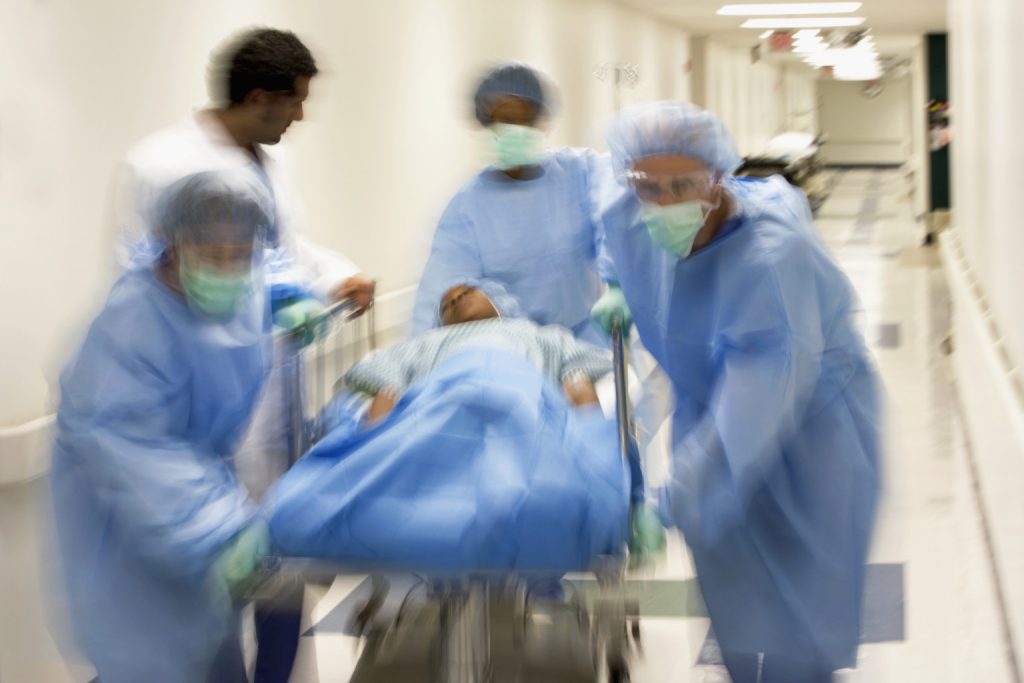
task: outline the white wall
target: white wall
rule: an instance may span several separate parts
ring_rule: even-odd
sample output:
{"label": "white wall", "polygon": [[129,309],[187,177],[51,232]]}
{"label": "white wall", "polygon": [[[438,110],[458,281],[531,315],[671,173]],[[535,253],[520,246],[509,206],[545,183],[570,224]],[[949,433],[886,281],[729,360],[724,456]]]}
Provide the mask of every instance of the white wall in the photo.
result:
{"label": "white wall", "polygon": [[953,0],[950,4],[951,31],[950,40],[952,120],[955,134],[951,160],[954,221],[970,262],[989,301],[1015,363],[1024,363],[1024,307],[1020,305],[1021,275],[1021,255],[1024,251],[1024,236],[1019,199],[1024,182],[1024,132],[1019,115],[1024,108],[1024,67],[1019,54],[1020,35],[1024,28],[1024,6],[1016,0]]}
{"label": "white wall", "polygon": [[768,140],[781,132],[792,130],[817,133],[818,122],[813,73],[797,66],[789,67],[763,60],[753,64],[750,49],[729,47],[706,37],[692,40],[694,67],[694,102],[718,114],[735,137],[741,154],[745,156],[763,152]]}
{"label": "white wall", "polygon": [[817,80],[814,74],[804,67],[796,66],[788,66],[783,69],[783,87],[785,106],[785,128],[789,131],[798,131],[813,134],[819,133],[819,105],[817,99]]}
{"label": "white wall", "polygon": [[913,156],[911,123],[912,95],[910,77],[886,80],[884,90],[872,99],[862,94],[864,83],[856,81],[842,81],[824,79],[818,80],[818,98],[821,108],[819,122],[822,130],[829,138],[822,151],[827,163],[848,164],[904,164]]}
{"label": "white wall", "polygon": [[99,304],[112,275],[107,210],[112,167],[131,143],[153,129],[180,120],[205,101],[204,67],[210,49],[237,28],[263,23],[295,30],[314,50],[324,73],[314,83],[306,121],[289,133],[299,188],[311,218],[305,232],[319,242],[344,251],[379,280],[384,294],[416,283],[431,229],[447,198],[480,162],[478,139],[471,129],[469,99],[474,79],[489,61],[513,58],[534,62],[561,84],[562,114],[551,133],[554,144],[597,145],[615,102],[612,84],[599,82],[591,72],[600,61],[639,63],[643,81],[627,98],[687,97],[688,35],[637,12],[608,2],[585,0],[387,0],[329,3],[312,0],[184,0],[170,4],[128,0],[53,1],[7,0],[0,10],[0,58],[6,66],[0,108],[0,268],[5,278],[3,302],[8,322],[2,340],[0,427],[23,423],[47,411],[45,370],[63,360],[73,334]]}
{"label": "white wall", "polygon": [[1019,119],[1024,103],[1024,64],[1019,55],[1020,36],[1024,33],[1024,4],[1016,0],[949,0],[951,99],[954,137],[951,147],[953,230],[943,236],[954,293],[954,335],[957,377],[968,429],[979,466],[979,477],[1011,628],[1017,650],[1024,648],[1024,575],[1020,568],[1024,552],[1024,381],[1024,309],[1021,305],[1023,237],[1020,196],[1024,181],[1024,130]]}

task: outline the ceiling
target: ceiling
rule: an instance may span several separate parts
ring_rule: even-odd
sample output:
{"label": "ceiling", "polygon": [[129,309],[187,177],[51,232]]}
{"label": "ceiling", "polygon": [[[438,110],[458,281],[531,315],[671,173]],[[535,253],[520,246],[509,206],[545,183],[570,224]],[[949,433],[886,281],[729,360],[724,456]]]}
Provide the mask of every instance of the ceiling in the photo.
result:
{"label": "ceiling", "polygon": [[[893,41],[893,49],[909,43],[912,48],[918,36],[931,32],[942,32],[946,30],[946,0],[862,0],[863,6],[855,13],[841,16],[864,16],[867,20],[863,27],[871,28],[881,52],[886,50],[883,46],[886,41]],[[738,28],[746,17],[719,16],[715,13],[722,5],[733,3],[756,4],[765,0],[618,0],[623,3],[661,17],[687,30],[694,36],[710,36],[729,44],[749,47],[757,43],[759,30]],[[781,2],[790,0],[775,0]]]}

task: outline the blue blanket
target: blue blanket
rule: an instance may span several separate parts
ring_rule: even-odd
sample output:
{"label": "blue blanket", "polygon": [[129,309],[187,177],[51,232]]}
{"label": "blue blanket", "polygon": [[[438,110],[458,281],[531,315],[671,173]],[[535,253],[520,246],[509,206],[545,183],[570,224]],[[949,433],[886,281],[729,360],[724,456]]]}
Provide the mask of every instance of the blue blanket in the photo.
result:
{"label": "blue blanket", "polygon": [[561,390],[532,365],[511,353],[476,347],[450,357],[405,394],[392,413],[379,424],[362,432],[339,427],[324,439],[279,480],[269,497],[270,526],[276,547],[286,556],[326,559],[361,567],[446,571],[503,570],[586,570],[595,556],[620,553],[628,535],[629,473],[618,450],[614,421],[606,420],[598,409],[570,409]]}

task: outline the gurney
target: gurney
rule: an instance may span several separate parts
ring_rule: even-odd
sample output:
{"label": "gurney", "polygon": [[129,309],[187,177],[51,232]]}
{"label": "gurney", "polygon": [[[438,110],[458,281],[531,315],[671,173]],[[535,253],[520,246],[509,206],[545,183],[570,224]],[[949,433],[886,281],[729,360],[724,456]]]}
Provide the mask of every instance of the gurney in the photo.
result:
{"label": "gurney", "polygon": [[736,174],[740,176],[763,178],[781,174],[790,184],[803,190],[814,214],[828,198],[829,188],[821,160],[820,150],[825,141],[824,137],[795,132],[779,134],[771,139],[762,154],[746,157]]}
{"label": "gurney", "polygon": [[[272,603],[276,595],[293,593],[296,582],[328,584],[338,575],[370,574],[360,607],[353,616],[350,631],[362,636],[363,650],[352,680],[358,682],[415,680],[434,681],[568,681],[627,680],[631,656],[639,643],[638,607],[624,598],[620,589],[630,557],[626,542],[619,547],[594,558],[588,567],[573,567],[597,575],[599,590],[596,598],[572,594],[565,601],[536,597],[529,589],[530,581],[560,575],[567,567],[551,567],[549,571],[506,571],[470,566],[425,572],[422,566],[401,567],[410,574],[421,574],[412,587],[395,581],[372,562],[361,564],[331,562],[313,557],[278,557],[271,560],[249,588],[247,598]],[[336,306],[311,323],[322,330],[316,343],[304,349],[295,342],[305,334],[304,330],[274,340],[286,348],[291,423],[290,456],[293,460],[315,448],[330,431],[352,415],[353,398],[333,383],[363,352],[376,346],[372,312],[365,323],[345,321],[345,306]],[[643,491],[627,386],[627,344],[619,329],[613,335],[615,400],[618,448],[634,479],[633,492]],[[631,520],[623,518],[626,538]]]}

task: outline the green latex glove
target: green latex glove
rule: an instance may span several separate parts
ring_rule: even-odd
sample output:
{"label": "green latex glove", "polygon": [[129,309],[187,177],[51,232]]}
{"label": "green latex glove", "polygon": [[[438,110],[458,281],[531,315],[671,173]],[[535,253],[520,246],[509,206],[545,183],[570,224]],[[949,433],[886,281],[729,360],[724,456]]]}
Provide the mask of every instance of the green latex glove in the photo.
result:
{"label": "green latex glove", "polygon": [[284,306],[274,313],[273,320],[274,325],[282,329],[292,332],[301,332],[299,339],[300,344],[304,346],[312,342],[321,331],[309,323],[324,311],[324,306],[314,298],[305,298]]}
{"label": "green latex glove", "polygon": [[617,321],[621,324],[621,328],[626,335],[632,324],[632,317],[625,298],[618,283],[608,283],[607,290],[591,309],[591,318],[603,329],[605,333],[610,335],[613,324]]}
{"label": "green latex glove", "polygon": [[629,543],[630,557],[630,568],[635,569],[646,565],[663,552],[666,545],[665,532],[657,513],[652,507],[645,503],[635,503],[632,508],[631,521],[631,535]]}
{"label": "green latex glove", "polygon": [[242,587],[255,573],[270,552],[270,536],[265,522],[257,521],[235,536],[221,551],[214,561],[211,571],[224,581],[233,596],[238,595]]}

